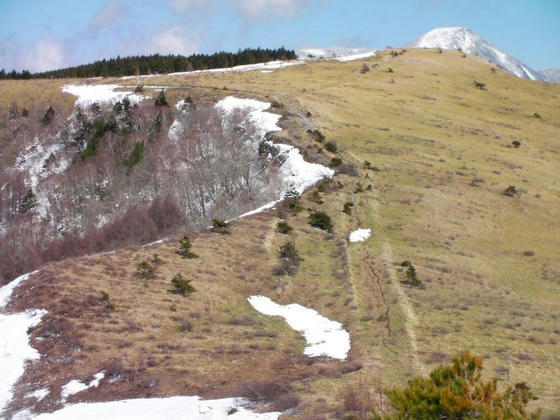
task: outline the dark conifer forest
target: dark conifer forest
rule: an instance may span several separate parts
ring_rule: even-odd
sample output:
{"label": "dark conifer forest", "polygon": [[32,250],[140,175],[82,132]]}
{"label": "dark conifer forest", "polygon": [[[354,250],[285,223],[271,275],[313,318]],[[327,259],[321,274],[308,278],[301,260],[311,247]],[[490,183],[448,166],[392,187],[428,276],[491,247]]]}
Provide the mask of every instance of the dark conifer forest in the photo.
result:
{"label": "dark conifer forest", "polygon": [[289,60],[297,58],[295,52],[282,47],[277,49],[260,49],[262,48],[240,50],[236,53],[222,52],[211,54],[194,54],[189,56],[175,55],[159,55],[161,54],[123,57],[99,60],[92,63],[39,73],[32,73],[26,70],[19,72],[13,70],[9,73],[4,69],[0,69],[0,79],[64,78],[113,77],[170,73],[231,67],[241,65],[261,63],[277,60]]}

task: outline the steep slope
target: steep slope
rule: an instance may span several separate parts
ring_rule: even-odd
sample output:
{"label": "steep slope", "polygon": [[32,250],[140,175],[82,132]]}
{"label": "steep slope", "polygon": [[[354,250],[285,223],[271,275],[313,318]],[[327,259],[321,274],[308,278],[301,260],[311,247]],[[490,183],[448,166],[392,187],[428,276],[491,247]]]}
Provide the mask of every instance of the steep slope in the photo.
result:
{"label": "steep slope", "polygon": [[542,76],[543,80],[550,82],[560,82],[560,68],[547,68],[549,69],[544,69],[540,71],[540,72]]}
{"label": "steep slope", "polygon": [[437,28],[427,33],[411,44],[410,47],[417,48],[436,48],[461,50],[467,53],[476,55],[488,60],[495,64],[500,66],[516,76],[532,80],[542,80],[541,75],[520,61],[510,56],[468,29],[461,27],[444,27]]}

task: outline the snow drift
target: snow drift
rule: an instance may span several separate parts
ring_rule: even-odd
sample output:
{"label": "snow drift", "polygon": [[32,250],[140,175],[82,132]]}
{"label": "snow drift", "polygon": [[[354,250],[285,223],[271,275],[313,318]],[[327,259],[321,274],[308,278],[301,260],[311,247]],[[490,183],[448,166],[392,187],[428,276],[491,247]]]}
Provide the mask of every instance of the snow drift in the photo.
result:
{"label": "snow drift", "polygon": [[[10,401],[13,395],[12,388],[24,372],[25,363],[30,360],[38,359],[40,355],[34,348],[30,346],[27,331],[30,328],[38,324],[46,311],[38,310],[30,310],[25,312],[12,314],[6,314],[0,313],[0,353],[0,364],[1,368],[0,383],[0,415]],[[36,272],[32,272],[18,277],[8,284],[0,288],[0,311],[6,306],[15,288]]]}
{"label": "snow drift", "polygon": [[297,304],[279,305],[267,297],[263,296],[252,296],[248,298],[249,303],[258,311],[266,315],[273,316],[280,316],[284,318],[290,327],[297,331],[302,332],[307,343],[304,354],[314,357],[321,356],[327,356],[333,358],[342,360],[346,359],[350,346],[350,337],[348,332],[342,328],[342,324],[324,317],[314,310]]}
{"label": "snow drift", "polygon": [[349,242],[353,243],[356,242],[363,242],[369,238],[371,234],[371,229],[367,228],[369,229],[358,229],[352,232],[349,236]]}
{"label": "snow drift", "polygon": [[261,413],[256,413],[242,406],[247,402],[241,399],[230,398],[214,400],[202,400],[196,396],[184,397],[180,396],[165,398],[133,399],[106,402],[84,403],[69,405],[58,411],[31,416],[29,412],[21,412],[14,417],[15,420],[23,420],[31,417],[37,420],[97,420],[101,419],[108,420],[144,420],[163,420],[174,419],[197,420],[275,420],[281,414],[277,412]]}

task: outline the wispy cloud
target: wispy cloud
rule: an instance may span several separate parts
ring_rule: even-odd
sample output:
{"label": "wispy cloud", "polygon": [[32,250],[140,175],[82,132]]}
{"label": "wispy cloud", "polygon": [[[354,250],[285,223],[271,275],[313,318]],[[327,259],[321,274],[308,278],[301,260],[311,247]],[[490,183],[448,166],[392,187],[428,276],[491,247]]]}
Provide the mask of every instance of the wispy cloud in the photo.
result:
{"label": "wispy cloud", "polygon": [[62,44],[56,40],[50,39],[40,39],[35,43],[30,45],[26,45],[7,40],[0,44],[0,63],[8,70],[15,69],[20,70],[25,69],[34,72],[39,72],[61,68],[68,64],[68,57]]}
{"label": "wispy cloud", "polygon": [[186,12],[197,9],[207,9],[222,5],[232,5],[239,10],[243,18],[250,20],[262,19],[273,16],[278,16],[288,18],[294,18],[306,7],[311,3],[311,0],[169,0],[168,2],[171,7],[180,12]]}
{"label": "wispy cloud", "polygon": [[153,36],[151,44],[151,52],[155,52],[163,54],[176,54],[189,55],[195,53],[199,48],[201,43],[200,36],[190,32],[181,27],[172,27],[166,29],[159,33]]}
{"label": "wispy cloud", "polygon": [[310,0],[253,0],[249,1],[243,0],[229,0],[239,7],[243,16],[249,20],[260,19],[275,15],[290,18],[294,18],[306,7],[310,4]]}
{"label": "wispy cloud", "polygon": [[169,0],[170,6],[176,10],[181,12],[185,12],[189,11],[193,9],[199,9],[209,5],[214,2],[211,0]]}
{"label": "wispy cloud", "polygon": [[121,18],[126,14],[127,7],[123,0],[110,0],[103,5],[95,15],[94,15],[89,23],[88,28],[92,30],[97,30],[107,26]]}

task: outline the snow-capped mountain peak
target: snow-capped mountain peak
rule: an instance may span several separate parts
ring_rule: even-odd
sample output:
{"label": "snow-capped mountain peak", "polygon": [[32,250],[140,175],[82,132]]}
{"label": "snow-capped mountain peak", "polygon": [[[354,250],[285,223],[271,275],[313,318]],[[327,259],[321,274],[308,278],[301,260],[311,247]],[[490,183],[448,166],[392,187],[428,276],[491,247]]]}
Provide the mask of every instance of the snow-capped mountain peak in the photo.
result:
{"label": "snow-capped mountain peak", "polygon": [[440,27],[432,30],[421,37],[409,46],[413,48],[427,48],[460,49],[466,53],[476,55],[504,68],[507,71],[519,77],[534,80],[542,80],[542,76],[517,59],[510,56],[495,46],[485,40],[467,28],[461,27]]}

